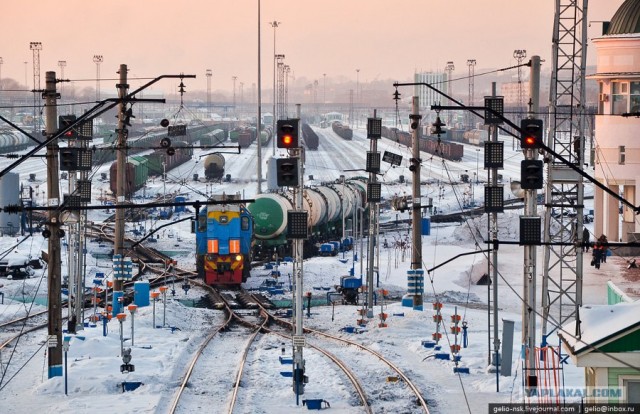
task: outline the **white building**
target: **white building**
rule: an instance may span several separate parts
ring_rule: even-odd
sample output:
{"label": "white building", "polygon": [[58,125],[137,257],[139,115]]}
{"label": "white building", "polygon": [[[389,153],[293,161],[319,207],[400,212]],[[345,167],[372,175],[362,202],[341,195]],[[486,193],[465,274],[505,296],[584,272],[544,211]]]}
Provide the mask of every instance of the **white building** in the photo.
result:
{"label": "white building", "polygon": [[[638,180],[640,180],[640,118],[637,114],[640,110],[640,0],[626,0],[614,15],[603,36],[591,40],[596,48],[597,62],[597,73],[588,77],[597,81],[599,85],[599,106],[595,124],[595,178],[614,192],[621,195],[636,207],[638,203]],[[620,213],[620,201],[596,187],[594,204],[595,212],[595,235],[605,234],[610,242],[621,240],[625,242],[634,240],[634,233],[640,236],[640,223],[634,210],[624,205]],[[622,218],[620,227],[620,214]]]}
{"label": "white building", "polygon": [[[435,116],[429,113],[431,105],[453,105],[439,93],[428,87],[423,85],[416,85],[414,88],[414,95],[419,97],[420,112],[424,115],[427,114],[428,118],[427,119],[435,118]],[[414,74],[414,83],[426,83],[432,86],[436,89],[446,94],[447,92],[447,87],[448,77],[446,73],[426,72],[419,72]]]}

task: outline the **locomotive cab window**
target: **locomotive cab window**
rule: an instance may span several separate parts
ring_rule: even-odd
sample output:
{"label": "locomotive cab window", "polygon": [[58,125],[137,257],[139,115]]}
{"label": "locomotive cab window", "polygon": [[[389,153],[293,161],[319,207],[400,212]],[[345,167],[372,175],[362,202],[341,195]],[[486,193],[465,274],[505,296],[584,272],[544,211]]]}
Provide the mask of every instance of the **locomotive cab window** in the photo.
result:
{"label": "locomotive cab window", "polygon": [[249,230],[249,218],[247,217],[242,217],[241,220],[241,229],[242,231],[246,231]]}
{"label": "locomotive cab window", "polygon": [[198,231],[200,232],[204,232],[206,229],[207,220],[206,216],[202,216],[198,217]]}

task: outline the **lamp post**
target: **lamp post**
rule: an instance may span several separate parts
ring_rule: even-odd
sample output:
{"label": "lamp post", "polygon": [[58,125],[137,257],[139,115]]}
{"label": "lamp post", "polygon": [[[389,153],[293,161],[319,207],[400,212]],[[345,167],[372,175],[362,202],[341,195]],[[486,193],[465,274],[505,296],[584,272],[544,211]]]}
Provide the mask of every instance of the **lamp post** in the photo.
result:
{"label": "lamp post", "polygon": [[237,113],[236,102],[236,81],[238,77],[234,75],[233,77],[232,75],[233,87],[233,108],[234,114],[236,118],[238,117]]}
{"label": "lamp post", "polygon": [[[276,28],[282,23],[275,20],[269,24],[274,28],[273,64],[273,102],[272,125],[272,129],[275,134],[276,128],[276,73],[277,69],[276,64],[277,59],[276,54]],[[276,152],[276,146],[275,141],[277,140],[272,140],[273,156]]]}
{"label": "lamp post", "polygon": [[358,109],[359,99],[359,75],[360,69],[356,69],[357,76],[356,85],[356,101],[355,105],[356,109],[355,108],[356,127],[360,126],[359,125]]}
{"label": "lamp post", "polygon": [[323,105],[326,105],[326,73],[323,73]]}
{"label": "lamp post", "polygon": [[[60,78],[63,79],[64,79],[64,68],[66,67],[67,63],[67,62],[63,60],[59,60],[61,61],[58,61],[58,65],[60,68]],[[60,86],[60,91],[61,95],[64,95],[64,82],[62,82]],[[1,65],[1,61],[0,63]]]}
{"label": "lamp post", "polygon": [[206,69],[206,73],[205,73],[207,81],[207,113],[209,118],[211,118],[212,111],[211,108],[211,87],[212,69]]}
{"label": "lamp post", "polygon": [[93,61],[96,65],[96,101],[100,101],[100,65],[103,61],[103,56],[101,55],[94,55],[93,57]]}

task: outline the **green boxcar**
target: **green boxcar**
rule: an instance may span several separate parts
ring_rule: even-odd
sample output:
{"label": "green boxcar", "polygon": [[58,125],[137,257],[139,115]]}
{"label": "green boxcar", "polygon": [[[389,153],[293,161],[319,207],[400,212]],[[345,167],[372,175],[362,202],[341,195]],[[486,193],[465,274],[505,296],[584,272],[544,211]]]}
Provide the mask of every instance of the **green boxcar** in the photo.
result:
{"label": "green boxcar", "polygon": [[144,157],[147,159],[148,165],[148,174],[153,176],[154,175],[162,175],[163,171],[163,164],[165,153],[163,152],[155,152]]}
{"label": "green boxcar", "polygon": [[134,191],[141,188],[145,185],[149,174],[148,169],[148,165],[147,158],[137,156],[132,158],[128,161],[134,166],[134,180],[133,178]]}
{"label": "green boxcar", "polygon": [[234,128],[234,129],[230,131],[229,136],[229,140],[232,142],[236,142],[238,141],[238,137],[241,131],[242,130],[238,128]]}

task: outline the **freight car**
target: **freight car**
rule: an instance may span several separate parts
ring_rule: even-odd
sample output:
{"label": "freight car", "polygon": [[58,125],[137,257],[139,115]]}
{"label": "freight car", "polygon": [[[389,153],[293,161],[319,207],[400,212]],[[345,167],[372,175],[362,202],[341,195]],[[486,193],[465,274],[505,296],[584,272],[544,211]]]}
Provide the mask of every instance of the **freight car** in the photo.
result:
{"label": "freight car", "polygon": [[[238,203],[209,205],[199,212],[196,230],[196,265],[198,274],[208,285],[217,286],[237,286],[246,281],[250,274],[251,264],[251,246],[253,235],[253,219],[251,215],[243,205]],[[213,199],[217,201],[234,201],[240,199],[240,193],[233,196],[214,196]]]}
{"label": "freight car", "polygon": [[238,136],[243,129],[244,128],[236,127],[229,132],[229,140],[234,143],[238,141]]}
{"label": "freight car", "polygon": [[[419,147],[420,151],[423,151],[451,161],[461,161],[464,153],[464,145],[453,142],[446,142],[436,138],[428,137],[420,137]],[[403,145],[408,147],[412,147],[412,138],[410,133],[396,129],[398,128],[390,128],[383,126],[382,129],[382,137],[390,139]]]}
{"label": "freight car", "polygon": [[222,129],[216,129],[212,131],[204,134],[200,139],[200,145],[206,146],[210,146],[217,145],[223,143],[226,139],[226,132]]}
{"label": "freight car", "polygon": [[6,153],[10,152],[17,151],[24,149],[31,145],[35,145],[35,141],[32,141],[25,135],[16,131],[0,131],[0,153]]}
{"label": "freight car", "polygon": [[[147,180],[149,175],[148,172],[148,161],[146,157],[134,156],[129,158],[125,166],[125,196],[130,197],[134,192],[143,187]],[[113,162],[110,168],[110,188],[114,195],[117,193],[117,184],[116,175],[117,163]]]}
{"label": "freight car", "polygon": [[225,159],[221,154],[217,153],[206,156],[204,163],[205,172],[205,178],[208,180],[219,180],[223,177],[225,169]]}
{"label": "freight car", "polygon": [[[134,193],[144,186],[149,176],[160,175],[190,160],[194,149],[184,142],[178,141],[172,143],[172,147],[176,152],[172,155],[167,155],[167,149],[159,149],[148,155],[129,157],[125,170],[125,193],[128,198]],[[110,168],[110,189],[115,195],[117,187],[116,169],[117,162],[113,162]]]}
{"label": "freight car", "polygon": [[163,175],[164,172],[172,169],[190,160],[193,154],[193,148],[189,146],[186,142],[180,141],[176,141],[171,144],[175,151],[172,156],[168,154],[166,149],[159,149],[148,155],[144,156],[148,161],[148,166],[149,176],[154,176]]}
{"label": "freight car", "polygon": [[[303,194],[304,208],[308,213],[308,237],[305,241],[303,251],[304,257],[309,257],[317,254],[317,244],[338,239],[342,236],[343,214],[346,219],[353,218],[358,211],[358,207],[365,205],[366,193],[366,184],[355,180],[350,180],[344,183],[337,182],[315,187],[306,188]],[[270,260],[275,253],[280,257],[291,255],[291,246],[286,238],[287,220],[287,211],[293,209],[293,197],[291,192],[287,191],[279,193],[260,194],[255,197],[255,201],[247,206],[255,221],[254,258]]]}
{"label": "freight car", "polygon": [[[160,148],[160,143],[162,139],[167,137],[167,129],[151,132],[141,136],[127,138],[127,154],[132,155],[154,148]],[[113,142],[91,147],[94,152],[93,161],[93,165],[100,165],[112,161],[116,159],[117,153]],[[191,145],[200,140],[206,134],[210,131],[208,127],[201,125],[187,126],[187,135],[180,137],[171,137],[172,140],[178,139]]]}
{"label": "freight car", "polygon": [[269,143],[272,138],[273,132],[272,126],[270,125],[266,125],[268,126],[263,126],[263,130],[261,132],[261,145],[265,145]]}
{"label": "freight car", "polygon": [[302,123],[302,136],[305,145],[307,149],[312,150],[317,150],[319,145],[319,139],[317,134],[313,130],[308,123]]}
{"label": "freight car", "polygon": [[238,145],[242,148],[247,148],[251,145],[252,141],[252,136],[250,131],[246,129],[238,133],[237,137],[237,141]]}
{"label": "freight car", "polygon": [[332,124],[332,128],[335,133],[342,138],[347,140],[351,140],[353,137],[353,131],[350,127],[339,122],[333,122]]}

